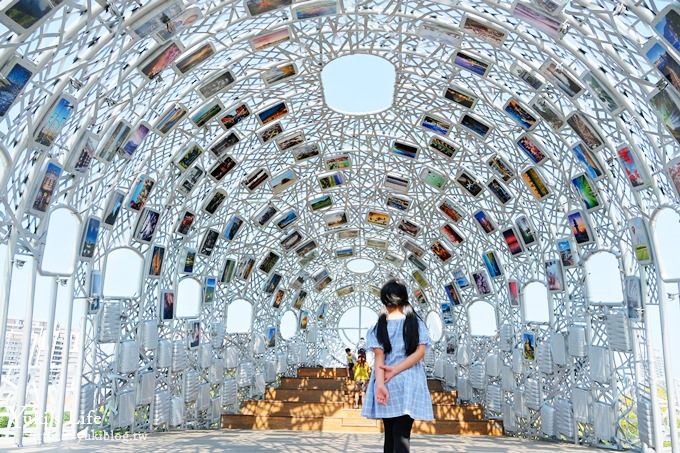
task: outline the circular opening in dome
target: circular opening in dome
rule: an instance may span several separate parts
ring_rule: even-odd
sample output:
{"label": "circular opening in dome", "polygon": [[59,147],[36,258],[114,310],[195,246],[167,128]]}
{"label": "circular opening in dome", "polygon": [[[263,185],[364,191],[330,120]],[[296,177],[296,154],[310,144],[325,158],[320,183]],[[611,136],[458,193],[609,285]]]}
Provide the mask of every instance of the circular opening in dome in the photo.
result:
{"label": "circular opening in dome", "polygon": [[287,310],[281,318],[280,323],[280,331],[281,337],[285,340],[287,340],[294,337],[297,332],[297,327],[298,325],[296,313],[291,310]]}
{"label": "circular opening in dome", "polygon": [[331,109],[340,113],[350,115],[362,115],[378,113],[389,109],[393,104],[396,76],[395,66],[387,60],[377,56],[365,54],[353,54],[337,58],[327,64],[321,72],[321,78],[325,103]]}
{"label": "circular opening in dome", "polygon": [[443,332],[443,326],[441,316],[437,313],[433,311],[428,314],[426,319],[426,323],[431,341],[434,343],[438,342],[442,338]]}
{"label": "circular opening in dome", "polygon": [[356,258],[347,262],[347,268],[354,273],[363,274],[371,272],[377,265],[371,260],[366,258]]}

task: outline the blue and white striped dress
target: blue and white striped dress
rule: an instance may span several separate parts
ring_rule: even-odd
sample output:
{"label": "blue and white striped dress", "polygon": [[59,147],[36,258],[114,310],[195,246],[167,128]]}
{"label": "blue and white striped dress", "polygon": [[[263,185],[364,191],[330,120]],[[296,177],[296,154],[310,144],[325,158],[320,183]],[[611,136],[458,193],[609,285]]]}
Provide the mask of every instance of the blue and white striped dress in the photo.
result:
{"label": "blue and white striped dress", "polygon": [[[387,382],[386,387],[389,393],[389,397],[386,405],[379,404],[375,399],[375,370],[371,373],[362,410],[362,416],[372,419],[397,417],[407,415],[416,420],[434,420],[431,399],[427,384],[427,379],[423,361],[401,372]],[[387,320],[387,328],[392,347],[392,351],[385,356],[385,364],[389,366],[395,365],[406,358],[405,348],[403,337],[404,318]],[[367,331],[366,343],[367,349],[382,348],[376,337],[376,324]],[[422,320],[418,319],[419,329],[419,344],[425,344],[430,349],[431,344],[426,325]]]}

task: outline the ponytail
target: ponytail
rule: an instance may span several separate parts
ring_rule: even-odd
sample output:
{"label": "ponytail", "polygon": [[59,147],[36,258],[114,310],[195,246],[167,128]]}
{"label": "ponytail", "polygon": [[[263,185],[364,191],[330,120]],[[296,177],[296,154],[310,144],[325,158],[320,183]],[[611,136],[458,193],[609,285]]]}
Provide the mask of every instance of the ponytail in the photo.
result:
{"label": "ponytail", "polygon": [[418,318],[412,306],[408,302],[403,309],[404,313],[406,316],[403,328],[403,336],[406,354],[408,356],[415,352],[419,343],[419,329]]}
{"label": "ponytail", "polygon": [[376,336],[378,341],[382,346],[385,354],[391,353],[392,347],[389,337],[389,334],[387,328],[387,314],[383,312],[379,317],[376,328]]}

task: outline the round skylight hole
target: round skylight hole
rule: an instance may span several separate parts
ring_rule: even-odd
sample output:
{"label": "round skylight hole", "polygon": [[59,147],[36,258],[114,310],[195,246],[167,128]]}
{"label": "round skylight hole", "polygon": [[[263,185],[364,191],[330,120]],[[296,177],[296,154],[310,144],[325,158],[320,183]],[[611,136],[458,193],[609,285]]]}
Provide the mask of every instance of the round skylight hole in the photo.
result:
{"label": "round skylight hole", "polygon": [[356,258],[347,262],[347,268],[351,271],[355,273],[361,274],[365,274],[370,272],[375,269],[376,265],[372,260],[365,258]]}
{"label": "round skylight hole", "polygon": [[378,113],[389,109],[393,104],[396,76],[395,66],[387,60],[377,56],[365,54],[354,54],[340,57],[333,60],[326,65],[321,72],[321,78],[325,103],[331,109],[340,113],[350,115],[364,115]]}

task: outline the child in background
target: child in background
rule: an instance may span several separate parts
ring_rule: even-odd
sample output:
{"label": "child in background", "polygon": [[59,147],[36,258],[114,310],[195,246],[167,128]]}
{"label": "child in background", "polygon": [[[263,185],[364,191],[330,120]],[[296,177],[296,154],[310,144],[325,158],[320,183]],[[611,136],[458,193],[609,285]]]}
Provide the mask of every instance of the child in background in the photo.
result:
{"label": "child in background", "polygon": [[358,357],[358,361],[354,369],[355,391],[355,400],[354,407],[355,409],[359,407],[359,399],[363,403],[367,383],[369,379],[371,371],[366,359],[366,355],[361,353]]}
{"label": "child in background", "polygon": [[350,348],[346,348],[345,350],[346,354],[347,366],[348,373],[347,375],[349,380],[352,380],[354,377],[354,364],[355,360]]}

